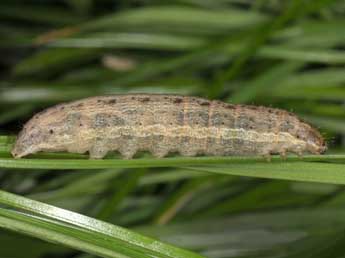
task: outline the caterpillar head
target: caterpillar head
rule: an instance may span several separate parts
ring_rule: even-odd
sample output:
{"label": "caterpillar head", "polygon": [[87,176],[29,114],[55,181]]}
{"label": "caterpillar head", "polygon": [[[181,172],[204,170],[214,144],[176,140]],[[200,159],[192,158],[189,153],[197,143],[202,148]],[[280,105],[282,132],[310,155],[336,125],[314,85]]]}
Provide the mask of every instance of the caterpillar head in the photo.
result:
{"label": "caterpillar head", "polygon": [[20,133],[11,152],[14,158],[19,158],[42,151],[48,150],[50,151],[60,151],[64,149],[62,145],[66,142],[59,133],[59,128],[51,129],[36,126],[32,128],[24,128]]}
{"label": "caterpillar head", "polygon": [[42,151],[48,150],[51,151],[59,151],[64,150],[64,147],[70,140],[68,132],[68,129],[65,124],[61,122],[57,119],[51,116],[50,117],[49,113],[43,115],[41,114],[36,115],[31,119],[27,122],[22,130],[19,134],[14,146],[11,152],[14,158],[19,158]]}
{"label": "caterpillar head", "polygon": [[21,132],[20,132],[13,148],[11,152],[14,158],[20,158],[30,154],[38,152],[40,147],[41,143],[45,141],[47,138],[41,128],[37,126],[31,127],[25,126]]}

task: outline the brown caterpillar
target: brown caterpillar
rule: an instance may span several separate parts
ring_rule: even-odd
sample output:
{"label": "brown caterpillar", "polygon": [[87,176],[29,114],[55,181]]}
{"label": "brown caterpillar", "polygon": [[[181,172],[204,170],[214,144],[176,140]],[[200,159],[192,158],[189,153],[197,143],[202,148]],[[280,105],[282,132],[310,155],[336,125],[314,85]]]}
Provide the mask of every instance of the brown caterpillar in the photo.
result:
{"label": "brown caterpillar", "polygon": [[325,142],[318,131],[289,112],[277,109],[253,106],[228,104],[215,100],[211,101],[195,97],[172,95],[138,94],[129,95],[118,95],[93,97],[55,106],[35,115],[24,127],[19,136],[12,151],[13,157],[18,158],[41,151],[53,152],[64,151],[75,153],[84,153],[88,151],[91,158],[99,159],[104,157],[108,152],[118,150],[124,158],[129,159],[133,157],[137,151],[149,151],[156,157],[164,157],[170,152],[178,152],[183,156],[195,156],[199,154],[224,156],[229,155],[263,155],[268,156],[277,152],[283,156],[289,151],[301,155],[305,152],[320,154],[326,150]]}

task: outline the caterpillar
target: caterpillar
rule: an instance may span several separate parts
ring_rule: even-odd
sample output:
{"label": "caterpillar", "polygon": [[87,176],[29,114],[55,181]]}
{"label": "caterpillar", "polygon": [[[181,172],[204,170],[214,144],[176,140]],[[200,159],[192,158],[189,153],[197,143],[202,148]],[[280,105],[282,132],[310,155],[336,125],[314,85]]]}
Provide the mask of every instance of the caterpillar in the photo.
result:
{"label": "caterpillar", "polygon": [[113,95],[92,97],[68,103],[63,103],[47,109],[33,116],[25,125],[19,134],[11,153],[16,158],[39,152],[54,152],[65,151],[73,153],[88,153],[91,159],[101,159],[110,151],[119,151],[123,158],[130,159],[139,151],[149,151],[156,157],[164,157],[172,152],[177,152],[184,156],[195,156],[200,154],[221,156],[232,155],[262,155],[267,157],[271,154],[279,154],[283,157],[289,152],[301,155],[306,152],[317,154],[324,153],[327,148],[324,140],[318,131],[295,115],[283,110],[259,106],[229,104],[216,100],[207,100],[202,98],[176,95],[144,94],[131,94],[127,95]]}

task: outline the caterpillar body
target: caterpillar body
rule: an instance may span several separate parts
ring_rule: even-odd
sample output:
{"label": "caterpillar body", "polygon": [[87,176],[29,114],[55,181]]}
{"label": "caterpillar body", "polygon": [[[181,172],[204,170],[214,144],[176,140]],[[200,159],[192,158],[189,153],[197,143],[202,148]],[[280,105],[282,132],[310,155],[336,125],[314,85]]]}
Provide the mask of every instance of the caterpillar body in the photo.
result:
{"label": "caterpillar body", "polygon": [[51,107],[36,115],[26,123],[19,135],[11,154],[17,158],[41,151],[48,152],[68,151],[74,153],[84,153],[89,152],[90,158],[101,159],[110,151],[119,151],[124,158],[130,159],[139,151],[149,151],[156,157],[163,157],[172,152],[177,152],[184,156],[195,156],[200,154],[221,156],[230,155],[268,155],[278,153],[284,156],[288,152],[296,153],[300,155],[305,152],[316,154],[323,153],[326,149],[325,143],[319,132],[308,124],[298,119],[296,115],[283,110],[263,107],[244,105],[234,105],[215,100],[208,100],[196,97],[172,95],[140,94],[131,94],[127,95],[115,95],[92,97]]}

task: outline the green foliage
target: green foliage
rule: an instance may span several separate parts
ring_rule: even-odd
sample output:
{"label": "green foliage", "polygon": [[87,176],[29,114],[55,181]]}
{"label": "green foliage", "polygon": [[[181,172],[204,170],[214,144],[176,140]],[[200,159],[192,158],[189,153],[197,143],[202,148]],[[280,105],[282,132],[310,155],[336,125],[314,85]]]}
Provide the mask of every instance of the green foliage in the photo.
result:
{"label": "green foliage", "polygon": [[[116,1],[68,0],[57,2],[6,0],[0,3],[0,55],[0,229],[0,257],[28,258],[59,257],[220,257],[311,257],[315,258],[342,257],[344,252],[345,154],[344,142],[345,56],[345,6],[342,0],[250,1],[225,0],[133,1]],[[104,160],[89,160],[87,155],[64,153],[41,153],[17,160],[11,157],[10,152],[16,135],[24,122],[36,112],[57,103],[88,96],[129,92],[175,93],[217,98],[227,102],[271,106],[291,110],[320,129],[328,143],[329,149],[326,155],[308,155],[300,158],[290,154],[285,161],[275,155],[269,163],[262,157],[172,157],[156,159],[146,154],[132,160],[123,160],[113,153]]]}

